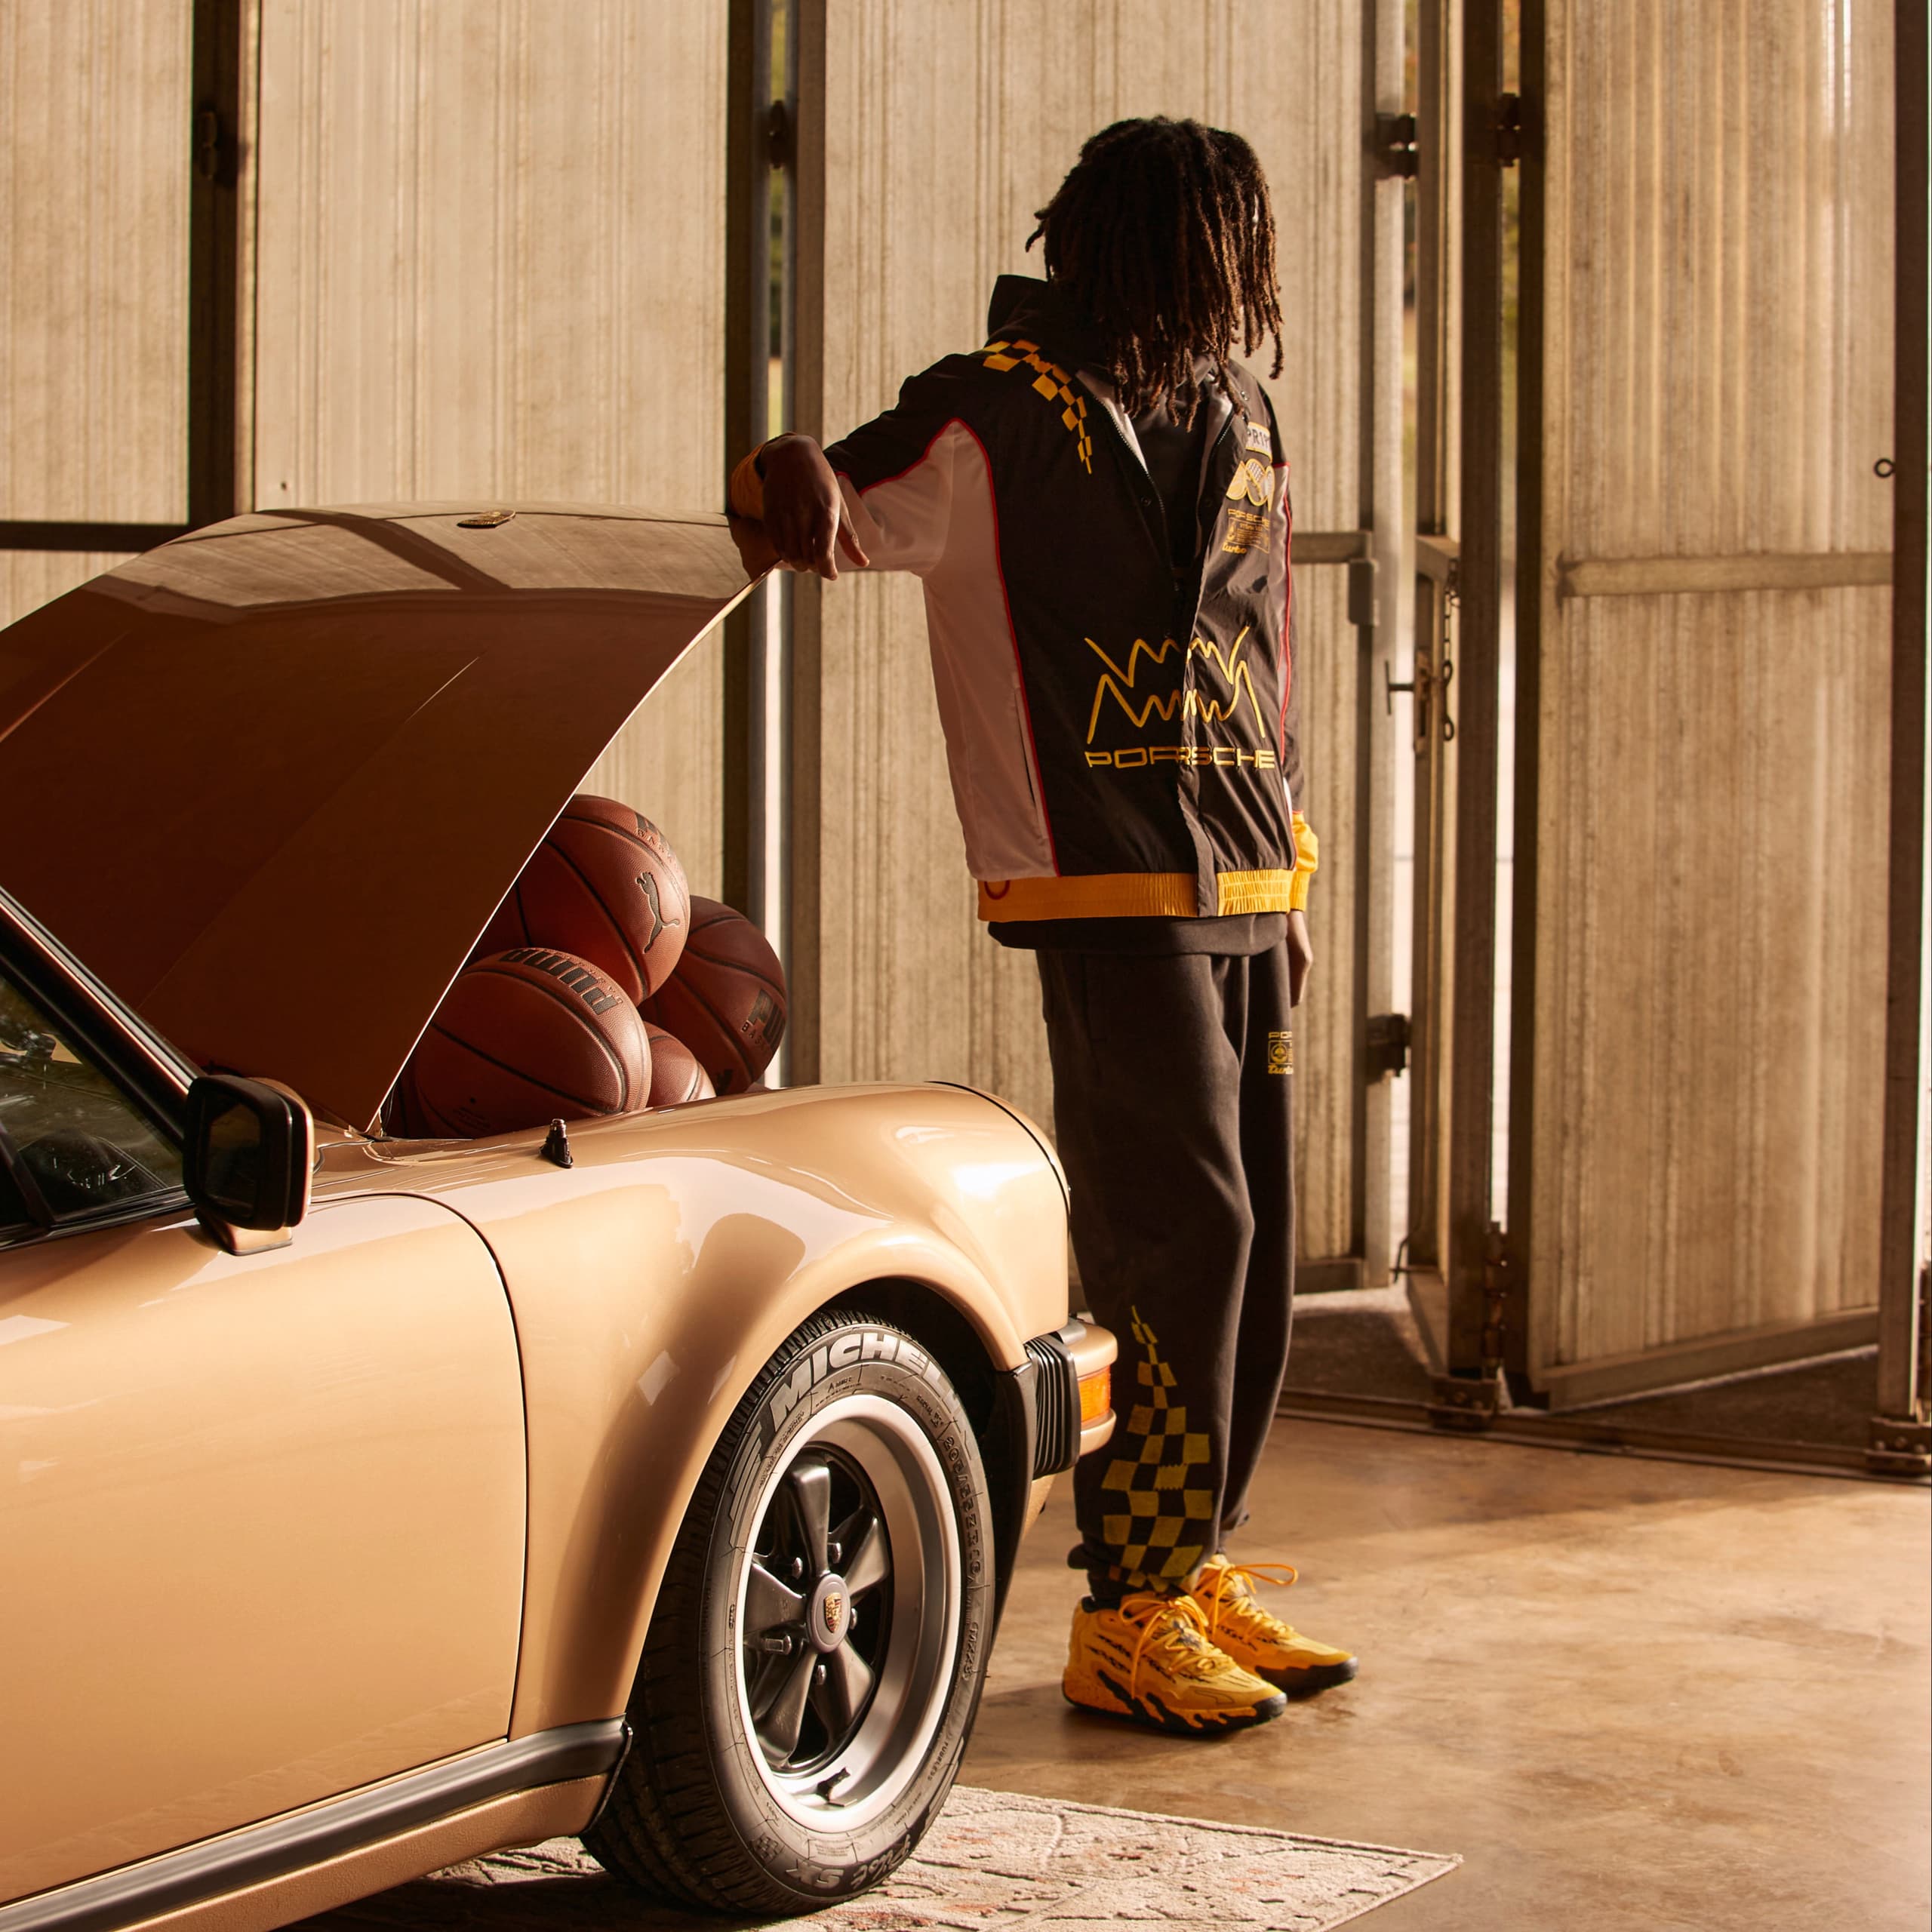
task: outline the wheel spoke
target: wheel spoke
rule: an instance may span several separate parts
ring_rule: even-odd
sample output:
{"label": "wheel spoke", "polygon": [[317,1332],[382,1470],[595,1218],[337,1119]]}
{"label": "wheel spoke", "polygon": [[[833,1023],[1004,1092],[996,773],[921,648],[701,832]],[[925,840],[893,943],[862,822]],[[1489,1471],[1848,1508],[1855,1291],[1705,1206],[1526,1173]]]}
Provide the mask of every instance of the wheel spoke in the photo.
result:
{"label": "wheel spoke", "polygon": [[765,1656],[747,1660],[748,1670],[746,1684],[754,1727],[761,1732],[771,1708],[787,1681],[790,1666],[775,1657]]}
{"label": "wheel spoke", "polygon": [[808,1645],[793,1662],[757,1727],[758,1736],[769,1756],[782,1764],[795,1752],[819,1659]]}
{"label": "wheel spoke", "polygon": [[850,1597],[854,1601],[884,1581],[890,1574],[890,1560],[884,1525],[869,1510],[860,1509],[841,1524],[838,1537],[843,1552],[841,1571]]}
{"label": "wheel spoke", "polygon": [[804,1598],[785,1585],[761,1564],[753,1561],[747,1577],[743,1633],[748,1641],[779,1626],[798,1624],[804,1615]]}
{"label": "wheel spoke", "polygon": [[814,1583],[826,1571],[832,1484],[830,1469],[822,1462],[801,1463],[790,1471],[786,1478],[802,1541],[808,1583]]}
{"label": "wheel spoke", "polygon": [[873,1684],[873,1672],[848,1642],[842,1644],[827,1658],[828,1673],[826,1694],[829,1709],[828,1728],[835,1738],[841,1737],[857,1718]]}

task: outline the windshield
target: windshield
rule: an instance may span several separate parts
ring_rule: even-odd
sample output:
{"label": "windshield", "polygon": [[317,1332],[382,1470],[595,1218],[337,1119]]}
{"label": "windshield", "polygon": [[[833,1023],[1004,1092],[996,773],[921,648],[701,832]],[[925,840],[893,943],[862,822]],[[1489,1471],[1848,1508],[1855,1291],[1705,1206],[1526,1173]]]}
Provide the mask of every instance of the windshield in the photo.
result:
{"label": "windshield", "polygon": [[6,980],[0,978],[0,1239],[22,1229],[179,1193],[182,1185],[180,1154],[103,1072],[77,1050],[53,1018]]}

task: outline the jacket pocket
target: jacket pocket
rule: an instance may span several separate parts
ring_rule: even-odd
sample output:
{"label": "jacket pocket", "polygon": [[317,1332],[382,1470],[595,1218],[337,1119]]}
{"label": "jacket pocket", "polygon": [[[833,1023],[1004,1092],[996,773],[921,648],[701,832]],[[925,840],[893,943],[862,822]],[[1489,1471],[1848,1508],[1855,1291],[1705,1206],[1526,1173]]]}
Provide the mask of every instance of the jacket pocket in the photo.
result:
{"label": "jacket pocket", "polygon": [[1017,685],[1010,694],[1009,702],[1012,736],[1027,795],[1036,823],[1043,820],[1043,810],[1035,777],[1031,740],[1024,709],[1023,694]]}

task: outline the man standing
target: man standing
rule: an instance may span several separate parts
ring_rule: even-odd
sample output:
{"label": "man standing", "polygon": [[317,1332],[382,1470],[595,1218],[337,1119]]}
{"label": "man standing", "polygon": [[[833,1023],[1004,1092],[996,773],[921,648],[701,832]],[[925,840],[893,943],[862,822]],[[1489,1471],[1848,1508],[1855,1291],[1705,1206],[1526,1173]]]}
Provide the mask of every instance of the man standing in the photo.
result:
{"label": "man standing", "polygon": [[1316,847],[1301,817],[1284,455],[1267,395],[1232,355],[1271,335],[1281,366],[1274,232],[1265,179],[1246,141],[1195,122],[1123,121],[1094,136],[1038,220],[1048,279],[999,278],[983,349],[949,357],[904,384],[897,406],[823,451],[808,437],[780,435],[743,460],[732,479],[733,510],[758,519],[782,562],[835,579],[839,562],[919,574],[951,777],[982,916],[999,943],[1036,952],[1054,1078],[1056,1138],[1070,1183],[1072,1239],[1088,1306],[1121,1338],[1120,1426],[1109,1447],[1078,1465],[1075,1496],[1090,1594],[1075,1611],[1063,1688],[1075,1705],[1193,1736],[1263,1721],[1356,1671],[1352,1655],[1303,1637],[1261,1607],[1254,1581],[1287,1566],[1229,1562],[1222,1539],[1243,1521],[1286,1364],[1294,1254],[1291,1150],[1291,1014],[1312,958],[1303,909]]}

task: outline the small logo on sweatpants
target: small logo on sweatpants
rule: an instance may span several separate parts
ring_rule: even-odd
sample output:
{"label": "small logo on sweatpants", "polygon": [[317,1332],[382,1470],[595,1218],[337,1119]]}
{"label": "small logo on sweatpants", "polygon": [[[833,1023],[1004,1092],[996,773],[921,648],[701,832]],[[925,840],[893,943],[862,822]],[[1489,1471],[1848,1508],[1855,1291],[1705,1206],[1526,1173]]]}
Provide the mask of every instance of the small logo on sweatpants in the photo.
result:
{"label": "small logo on sweatpants", "polygon": [[1294,1070],[1292,1032],[1287,1030],[1270,1031],[1268,1036],[1268,1071],[1270,1075],[1290,1075]]}

